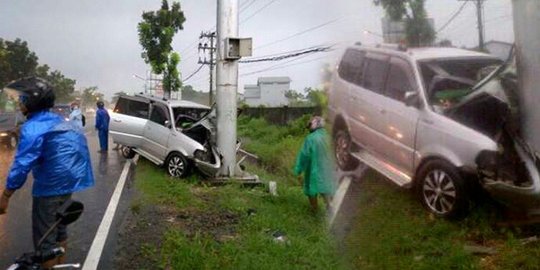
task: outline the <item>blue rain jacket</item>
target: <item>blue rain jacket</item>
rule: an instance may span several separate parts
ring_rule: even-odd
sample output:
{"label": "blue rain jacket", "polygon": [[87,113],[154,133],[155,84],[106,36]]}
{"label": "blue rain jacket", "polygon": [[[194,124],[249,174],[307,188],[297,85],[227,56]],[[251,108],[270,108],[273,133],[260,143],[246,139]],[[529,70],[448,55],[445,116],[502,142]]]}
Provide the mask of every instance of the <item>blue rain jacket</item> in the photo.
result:
{"label": "blue rain jacket", "polygon": [[103,108],[99,108],[96,113],[96,119],[95,128],[99,130],[108,130],[109,128],[109,124],[110,118],[108,112]]}
{"label": "blue rain jacket", "polygon": [[13,163],[6,182],[6,188],[14,190],[18,189],[24,185],[28,174],[31,170],[34,178],[32,194],[36,197],[64,195],[83,190],[94,185],[94,180],[89,152],[86,139],[79,127],[71,121],[64,121],[59,115],[46,111],[33,113],[21,128],[20,141]]}

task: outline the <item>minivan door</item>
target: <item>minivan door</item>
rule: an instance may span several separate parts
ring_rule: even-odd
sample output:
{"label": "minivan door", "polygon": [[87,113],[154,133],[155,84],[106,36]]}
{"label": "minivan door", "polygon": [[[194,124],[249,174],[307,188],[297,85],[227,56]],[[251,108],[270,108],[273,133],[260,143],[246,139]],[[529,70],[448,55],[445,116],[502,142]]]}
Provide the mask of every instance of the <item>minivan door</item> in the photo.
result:
{"label": "minivan door", "polygon": [[347,111],[350,112],[351,122],[351,136],[354,141],[373,154],[378,154],[382,146],[382,138],[381,133],[384,128],[384,125],[381,120],[384,116],[385,112],[383,107],[386,98],[383,94],[384,90],[384,85],[387,74],[389,56],[372,53],[367,53],[365,57],[363,70],[354,84],[350,89],[350,97]]}
{"label": "minivan door", "polygon": [[111,119],[109,129],[109,131],[114,142],[126,146],[134,148],[138,148],[141,146],[144,129],[148,120],[149,110],[149,103],[145,98],[121,96],[118,100],[114,110],[110,115]]}
{"label": "minivan door", "polygon": [[383,133],[384,137],[383,147],[387,159],[398,169],[402,172],[410,176],[413,174],[414,162],[415,142],[417,122],[419,118],[420,110],[414,106],[406,106],[405,101],[405,93],[414,93],[419,94],[412,66],[408,61],[398,57],[392,57],[390,61],[390,67],[386,87],[385,94],[387,98],[384,108],[386,116],[380,120],[384,125]]}
{"label": "minivan door", "polygon": [[142,149],[151,155],[155,157],[161,161],[165,160],[168,150],[168,143],[172,125],[170,112],[167,106],[163,105],[164,104],[153,103],[151,107],[152,107],[149,121],[147,123],[144,130],[144,144],[142,147]]}

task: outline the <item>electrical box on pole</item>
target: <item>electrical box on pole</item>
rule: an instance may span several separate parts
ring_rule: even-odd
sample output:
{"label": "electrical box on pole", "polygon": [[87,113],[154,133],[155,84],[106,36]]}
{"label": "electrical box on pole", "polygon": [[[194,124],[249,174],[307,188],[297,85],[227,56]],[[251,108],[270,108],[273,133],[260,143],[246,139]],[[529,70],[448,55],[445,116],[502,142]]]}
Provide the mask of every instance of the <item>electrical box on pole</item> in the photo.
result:
{"label": "electrical box on pole", "polygon": [[235,38],[229,37],[225,39],[225,60],[237,60],[241,58],[241,57],[245,57],[252,56],[252,38]]}

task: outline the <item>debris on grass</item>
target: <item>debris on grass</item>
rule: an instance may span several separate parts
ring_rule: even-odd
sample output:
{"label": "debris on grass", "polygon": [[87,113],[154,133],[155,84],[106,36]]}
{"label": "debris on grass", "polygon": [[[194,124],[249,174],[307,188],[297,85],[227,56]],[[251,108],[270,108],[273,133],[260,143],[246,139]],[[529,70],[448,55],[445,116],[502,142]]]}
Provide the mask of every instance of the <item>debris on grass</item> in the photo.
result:
{"label": "debris on grass", "polygon": [[468,253],[475,255],[493,255],[497,254],[497,250],[495,248],[477,245],[464,245],[464,250]]}

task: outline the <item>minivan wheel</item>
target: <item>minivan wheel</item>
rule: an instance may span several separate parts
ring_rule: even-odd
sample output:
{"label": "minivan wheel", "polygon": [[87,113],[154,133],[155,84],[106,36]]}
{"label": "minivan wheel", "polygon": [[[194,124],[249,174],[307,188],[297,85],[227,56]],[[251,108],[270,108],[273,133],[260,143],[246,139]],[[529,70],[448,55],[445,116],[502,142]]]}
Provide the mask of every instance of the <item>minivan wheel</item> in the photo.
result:
{"label": "minivan wheel", "polygon": [[13,149],[17,148],[18,142],[17,136],[13,134],[12,135],[10,138],[10,140],[8,146],[9,149]]}
{"label": "minivan wheel", "polygon": [[420,170],[418,176],[418,181],[417,186],[422,203],[432,213],[439,217],[453,219],[457,219],[463,217],[468,211],[470,201],[464,179],[456,168],[447,162],[440,160],[433,160],[425,164]]}
{"label": "minivan wheel", "polygon": [[121,150],[122,156],[127,159],[132,159],[135,155],[136,153],[131,147],[123,146],[122,145]]}
{"label": "minivan wheel", "polygon": [[336,161],[339,168],[344,171],[350,171],[355,169],[359,166],[359,161],[357,160],[350,154],[352,146],[352,142],[350,136],[346,130],[340,130],[335,133],[334,138],[334,149]]}
{"label": "minivan wheel", "polygon": [[187,160],[184,156],[179,153],[172,153],[167,160],[166,165],[167,172],[168,172],[170,176],[177,178],[182,178],[186,176],[189,172],[189,164]]}

